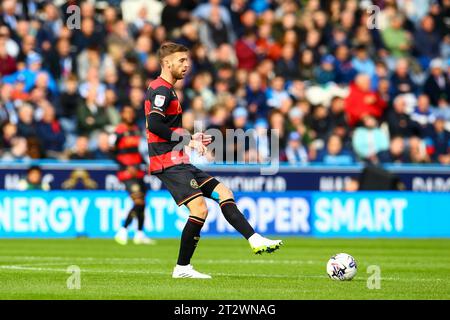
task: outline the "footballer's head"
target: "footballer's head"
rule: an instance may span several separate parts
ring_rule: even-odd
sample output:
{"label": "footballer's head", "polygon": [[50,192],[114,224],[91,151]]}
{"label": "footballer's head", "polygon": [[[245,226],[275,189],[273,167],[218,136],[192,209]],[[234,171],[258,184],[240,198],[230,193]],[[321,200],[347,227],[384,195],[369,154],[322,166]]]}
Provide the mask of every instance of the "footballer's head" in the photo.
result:
{"label": "footballer's head", "polygon": [[159,49],[158,53],[162,69],[167,72],[170,72],[173,78],[177,80],[183,79],[187,73],[190,66],[189,49],[182,45],[171,42],[163,43]]}
{"label": "footballer's head", "polygon": [[128,125],[134,124],[135,120],[136,117],[134,108],[129,105],[125,105],[122,110],[121,113],[122,121]]}

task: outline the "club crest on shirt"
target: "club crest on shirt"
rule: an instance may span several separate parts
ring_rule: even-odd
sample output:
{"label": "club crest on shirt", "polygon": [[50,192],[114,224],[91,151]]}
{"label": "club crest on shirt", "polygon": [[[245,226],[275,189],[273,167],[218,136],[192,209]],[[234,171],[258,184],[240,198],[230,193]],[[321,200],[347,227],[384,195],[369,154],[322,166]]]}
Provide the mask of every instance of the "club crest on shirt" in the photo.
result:
{"label": "club crest on shirt", "polygon": [[140,188],[139,184],[133,184],[131,187],[131,192],[133,193],[140,192]]}
{"label": "club crest on shirt", "polygon": [[197,189],[199,188],[197,181],[195,179],[191,179],[190,184],[192,188]]}
{"label": "club crest on shirt", "polygon": [[156,107],[162,107],[164,104],[166,97],[162,95],[156,95],[155,98],[154,102]]}

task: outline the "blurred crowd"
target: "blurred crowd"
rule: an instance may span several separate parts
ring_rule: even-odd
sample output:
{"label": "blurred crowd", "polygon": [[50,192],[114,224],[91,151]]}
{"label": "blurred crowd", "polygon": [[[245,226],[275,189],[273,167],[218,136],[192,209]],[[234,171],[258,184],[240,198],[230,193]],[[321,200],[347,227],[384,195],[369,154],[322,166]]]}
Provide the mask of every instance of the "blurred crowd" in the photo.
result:
{"label": "blurred crowd", "polygon": [[[274,141],[279,144],[280,160],[296,164],[316,162],[339,165],[362,161],[372,163],[433,163],[450,164],[450,0],[374,0],[370,1],[312,0],[199,0],[57,1],[3,0],[0,11],[0,159],[10,160],[46,158],[63,159],[110,159],[109,136],[120,121],[120,111],[126,104],[134,107],[143,134],[142,151],[146,155],[145,124],[143,105],[147,84],[159,75],[159,62],[156,52],[160,44],[169,39],[191,48],[191,71],[185,80],[176,84],[176,90],[184,111],[183,126],[190,131],[216,129],[224,133],[229,129],[250,129],[252,142],[226,146],[249,162],[266,162],[274,150]],[[79,27],[72,28],[77,19],[72,14],[73,4],[80,8]],[[195,161],[214,161],[217,153]],[[268,129],[277,129],[275,141],[268,133]]]}

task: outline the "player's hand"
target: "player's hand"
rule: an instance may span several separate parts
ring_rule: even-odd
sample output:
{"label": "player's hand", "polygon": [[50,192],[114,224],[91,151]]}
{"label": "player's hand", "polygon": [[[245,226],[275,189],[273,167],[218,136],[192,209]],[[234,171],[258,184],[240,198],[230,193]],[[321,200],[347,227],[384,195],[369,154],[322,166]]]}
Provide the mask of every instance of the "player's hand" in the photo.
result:
{"label": "player's hand", "polygon": [[200,141],[192,139],[189,144],[188,146],[193,149],[197,151],[202,156],[206,154],[207,148],[203,143],[204,142]]}
{"label": "player's hand", "polygon": [[207,135],[201,132],[199,132],[192,135],[192,140],[199,141],[205,146],[209,145],[212,141],[212,137],[211,135]]}

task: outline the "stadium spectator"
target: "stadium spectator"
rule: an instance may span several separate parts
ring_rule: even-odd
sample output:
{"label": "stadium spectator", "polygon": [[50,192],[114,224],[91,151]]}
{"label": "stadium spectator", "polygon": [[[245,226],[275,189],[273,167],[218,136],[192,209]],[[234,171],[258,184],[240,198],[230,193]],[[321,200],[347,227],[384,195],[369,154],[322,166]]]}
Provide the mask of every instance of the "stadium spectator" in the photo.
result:
{"label": "stadium spectator", "polygon": [[393,58],[400,58],[409,56],[411,45],[412,36],[403,28],[404,21],[404,17],[397,13],[392,19],[389,27],[382,31],[382,35],[384,43],[386,47],[389,51]]}
{"label": "stadium spectator", "polygon": [[363,126],[356,128],[353,137],[353,147],[358,157],[362,160],[373,164],[378,163],[378,159],[377,154],[388,149],[389,147],[389,141],[387,136],[378,126],[377,120],[373,116],[369,115],[365,115],[362,120]]}
{"label": "stadium spectator", "polygon": [[440,34],[436,31],[435,24],[433,19],[431,15],[426,15],[422,20],[420,26],[416,31],[414,35],[414,49],[420,63],[423,69],[427,69],[432,59],[436,58],[439,54],[440,38]]}
{"label": "stadium spectator", "polygon": [[267,104],[266,95],[262,87],[261,77],[259,73],[255,72],[251,72],[248,77],[248,86],[246,87],[245,98],[248,108],[252,113],[256,113],[264,118],[267,114],[267,108],[268,108]]}
{"label": "stadium spectator", "polygon": [[183,4],[181,0],[167,0],[165,5],[161,13],[161,22],[167,32],[170,34],[176,29],[181,27],[189,21],[190,13],[186,9]]}
{"label": "stadium spectator", "polygon": [[325,85],[330,82],[336,82],[337,74],[336,76],[335,65],[335,58],[331,55],[327,55],[322,58],[320,66],[315,69],[315,78],[316,82],[320,85]]}
{"label": "stadium spectator", "polygon": [[75,54],[71,52],[71,45],[69,39],[62,38],[57,41],[55,49],[49,51],[45,58],[44,64],[51,74],[54,79],[63,81],[69,77],[70,75],[78,70],[77,65],[77,60]]}
{"label": "stadium spectator", "polygon": [[6,161],[27,160],[32,159],[28,156],[27,151],[28,151],[27,142],[26,138],[19,136],[15,136],[11,139],[10,144],[11,145],[10,149],[3,153],[2,158],[2,160]]}
{"label": "stadium spectator", "polygon": [[389,128],[389,131],[392,136],[402,136],[408,138],[414,135],[420,136],[420,130],[414,121],[412,121],[409,115],[406,111],[406,102],[405,97],[403,95],[395,97],[393,104],[393,108],[388,112],[387,116],[387,120]]}
{"label": "stadium spectator", "polygon": [[[202,44],[198,44],[193,47],[193,48],[191,53],[192,65],[191,69],[193,74],[199,73],[204,71],[212,73],[214,72],[214,67],[209,58],[207,48]],[[157,68],[155,68],[157,72],[155,72],[155,76],[151,77],[151,78],[155,79],[158,73],[159,75],[159,64],[157,64]]]}
{"label": "stadium spectator", "polygon": [[443,164],[450,164],[450,132],[445,130],[445,119],[442,117],[437,117],[434,123],[434,132],[429,136],[425,140],[427,153],[430,157],[433,162],[437,162]]}
{"label": "stadium spectator", "polygon": [[[273,59],[277,61],[275,68],[275,73],[283,77],[287,80],[291,80],[299,78],[299,70],[297,60],[295,56],[295,48],[291,44],[287,44],[283,46],[280,59]],[[273,52],[271,57],[273,58]]]}
{"label": "stadium spectator", "polygon": [[16,61],[12,56],[10,56],[7,50],[6,43],[6,36],[5,36],[0,33],[0,77],[6,76],[15,72],[16,72],[17,68]]}
{"label": "stadium spectator", "polygon": [[292,164],[305,164],[309,162],[307,149],[303,145],[301,141],[301,137],[299,133],[295,132],[291,132],[289,135],[288,142],[285,153],[285,160]]}
{"label": "stadium spectator", "polygon": [[258,61],[258,54],[256,50],[257,49],[256,44],[256,40],[257,40],[255,32],[252,29],[246,30],[242,37],[238,39],[235,45],[235,49],[238,62],[238,68],[241,69],[241,68],[250,71],[254,70],[257,65]]}
{"label": "stadium spectator", "polygon": [[322,149],[318,154],[316,160],[317,162],[321,162],[325,164],[332,165],[346,165],[353,164],[354,160],[351,152],[343,148],[343,143],[341,137],[337,135],[331,135],[328,139],[326,146],[326,148]]}
{"label": "stadium spectator", "polygon": [[280,110],[275,109],[269,112],[269,127],[272,131],[274,129],[273,134],[277,135],[279,140],[279,146],[280,150],[284,150],[286,147],[288,137],[288,133],[286,131],[286,121],[284,116],[281,112]]}
{"label": "stadium spectator", "polygon": [[64,145],[66,138],[61,126],[58,120],[57,120],[54,107],[48,102],[41,106],[42,114],[42,118],[36,125],[36,130],[37,136],[46,152],[46,156],[49,158],[57,158],[63,150]]}
{"label": "stadium spectator", "polygon": [[[81,102],[81,97],[78,91],[78,80],[75,75],[71,74],[66,80],[64,85],[64,89],[60,96],[59,95],[59,100],[58,104],[59,106],[58,111],[58,115],[63,118],[73,122],[75,121],[76,114],[78,106]],[[75,126],[75,122],[71,126],[72,129],[69,131],[73,131]]]}
{"label": "stadium spectator", "polygon": [[2,125],[1,130],[2,128],[2,133],[0,141],[0,154],[1,156],[3,152],[7,151],[11,148],[12,144],[12,139],[17,136],[17,126],[11,122],[7,122]]}
{"label": "stadium spectator", "polygon": [[18,131],[18,135],[27,138],[32,137],[37,135],[36,128],[36,123],[34,117],[34,111],[33,107],[29,104],[23,104],[18,110],[18,126],[17,124]]}
{"label": "stadium spectator", "polygon": [[335,62],[336,74],[336,83],[344,85],[348,85],[353,80],[357,73],[352,63],[349,49],[347,45],[342,44],[337,47],[335,52],[336,58]]}
{"label": "stadium spectator", "polygon": [[448,77],[444,72],[444,62],[441,58],[436,58],[431,61],[430,66],[430,73],[424,85],[424,93],[427,94],[430,99],[431,104],[434,106],[438,106],[442,104],[450,104],[450,81]]}
{"label": "stadium spectator", "polygon": [[72,160],[89,160],[94,159],[94,155],[89,150],[89,139],[88,137],[84,135],[79,135],[81,136],[78,136],[73,150],[69,151],[68,158]]}
{"label": "stadium spectator", "polygon": [[96,130],[101,130],[104,126],[108,124],[108,120],[106,112],[104,106],[97,103],[97,87],[92,86],[87,93],[85,102],[83,102],[78,106],[77,110],[77,114],[78,132],[85,135],[90,135]]}
{"label": "stadium spectator", "polygon": [[[100,48],[97,44],[93,43],[88,46],[82,51],[80,52],[76,61],[78,73],[78,77],[80,81],[86,81],[90,79],[88,74],[92,69],[96,70],[100,79],[104,79],[106,70],[115,69],[115,66],[111,57],[107,54],[100,52]],[[66,71],[71,72],[71,69]]]}
{"label": "stadium spectator", "polygon": [[409,74],[409,70],[410,68],[408,60],[404,58],[400,58],[402,59],[398,59],[395,69],[395,71],[391,77],[390,81],[390,85],[391,89],[390,96],[393,100],[397,95],[410,93],[417,94],[417,88],[410,75]]}
{"label": "stadium spectator", "polygon": [[50,2],[45,2],[43,6],[43,13],[42,24],[37,36],[39,40],[40,46],[45,52],[50,50],[52,46],[52,43],[55,43],[60,33],[63,24],[58,7],[54,3]]}
{"label": "stadium spectator", "polygon": [[[379,82],[383,80],[384,79],[388,79],[389,77],[389,71],[386,65],[383,61],[377,61],[375,65],[375,72],[372,78],[371,79],[371,89],[376,91],[379,87]],[[387,89],[391,90],[390,89],[390,82]],[[385,99],[385,101],[389,101],[387,100]]]}
{"label": "stadium spectator", "polygon": [[426,145],[423,140],[422,140],[418,137],[417,137],[412,136],[408,141],[409,147],[409,159],[410,159],[412,163],[428,163],[430,162],[430,158],[428,154],[426,149]]}
{"label": "stadium spectator", "polygon": [[428,96],[422,93],[417,100],[417,105],[411,115],[411,119],[415,122],[420,131],[420,137],[429,136],[433,130],[433,124],[435,120],[435,115],[430,108],[430,102]]}
{"label": "stadium spectator", "polygon": [[[292,62],[292,58],[294,58],[297,41],[285,41],[283,46],[274,39],[272,29],[273,31],[273,24],[267,22],[263,22],[258,28],[258,38],[256,43],[257,49],[263,56],[272,60],[273,61],[277,61],[281,64],[283,62],[289,64]],[[283,73],[283,67],[281,66],[277,69],[279,73]],[[293,65],[294,70],[298,68],[297,64]],[[288,70],[284,70],[289,73],[292,73],[292,70]],[[278,61],[281,58],[283,60]],[[293,49],[294,51],[290,50]]]}
{"label": "stadium spectator", "polygon": [[17,100],[13,100],[12,94],[13,92],[13,86],[8,84],[3,84],[0,88],[0,125],[7,122],[18,123],[17,111],[15,101],[17,104]]}
{"label": "stadium spectator", "polygon": [[373,77],[375,73],[375,65],[374,61],[370,58],[366,47],[363,45],[361,45],[356,48],[356,52],[354,57],[352,60],[352,65],[358,74],[365,74],[369,76],[369,77]]}
{"label": "stadium spectator", "polygon": [[266,97],[267,105],[272,108],[279,109],[281,108],[283,101],[290,98],[288,93],[285,89],[285,82],[283,77],[279,76],[273,78],[271,82],[270,86],[266,91]]}
{"label": "stadium spectator", "polygon": [[345,100],[345,108],[348,118],[348,122],[350,126],[355,126],[361,121],[363,116],[370,115],[377,119],[381,118],[387,103],[380,97],[378,93],[374,92],[370,89],[371,85],[370,75],[360,74],[355,78],[355,83],[350,84],[350,90],[349,94]]}
{"label": "stadium spectator", "polygon": [[405,147],[405,139],[401,136],[395,136],[391,138],[389,150],[379,152],[377,156],[381,163],[407,163],[411,162],[411,161]]}
{"label": "stadium spectator", "polygon": [[[76,29],[73,35],[73,43],[75,46],[77,54],[81,52],[86,48],[93,45],[103,46],[104,42],[103,41],[104,37],[100,33],[100,32],[96,30],[96,23],[94,19],[88,17],[84,17],[81,21],[81,29]],[[88,7],[90,5],[86,2],[83,2],[84,7]]]}
{"label": "stadium spectator", "polygon": [[234,42],[233,28],[232,23],[230,12],[227,7],[221,4],[221,0],[209,0],[208,3],[203,3],[199,5],[195,9],[192,13],[194,17],[206,20],[210,17],[213,10],[217,10],[219,14],[221,19],[227,28],[228,32],[232,35],[231,42]]}
{"label": "stadium spectator", "polygon": [[330,121],[330,129],[332,130],[337,127],[345,127],[347,126],[347,122],[345,114],[345,111],[344,107],[345,107],[344,99],[338,96],[336,96],[331,99],[329,111]]}
{"label": "stadium spectator", "polygon": [[[5,42],[5,46],[7,54],[17,60],[20,51],[20,47],[18,43],[14,40],[11,37],[10,29],[5,25],[0,25],[0,38],[4,40]],[[22,42],[22,49],[25,45],[24,41]]]}
{"label": "stadium spectator", "polygon": [[330,129],[331,121],[329,114],[329,110],[323,105],[318,105],[314,108],[313,112],[313,116],[311,129],[313,130],[315,138],[320,140],[325,141]]}
{"label": "stadium spectator", "polygon": [[304,49],[306,50],[302,50],[300,58],[300,78],[303,80],[308,81],[312,81],[313,78],[314,80],[314,56],[312,51],[308,49]]}
{"label": "stadium spectator", "polygon": [[231,36],[228,31],[227,27],[221,17],[220,10],[220,6],[211,6],[210,13],[207,19],[204,20],[200,25],[199,34],[200,38],[199,39],[202,44],[210,51],[215,51],[221,44],[231,43]]}
{"label": "stadium spectator", "polygon": [[267,121],[264,119],[258,119],[255,123],[254,139],[256,151],[256,157],[255,162],[260,163],[266,163],[270,161],[270,157],[271,141],[270,140]]}
{"label": "stadium spectator", "polygon": [[206,111],[208,111],[216,101],[216,98],[208,83],[210,80],[210,73],[205,72],[195,75],[192,81],[190,89],[189,87],[185,92],[186,96],[186,105],[183,107],[187,108],[195,96],[201,96],[203,99]]}
{"label": "stadium spectator", "polygon": [[110,149],[110,138],[108,133],[104,131],[103,131],[98,134],[97,139],[95,145],[96,146],[93,152],[94,159],[99,160],[103,160],[112,159],[112,157]]}

